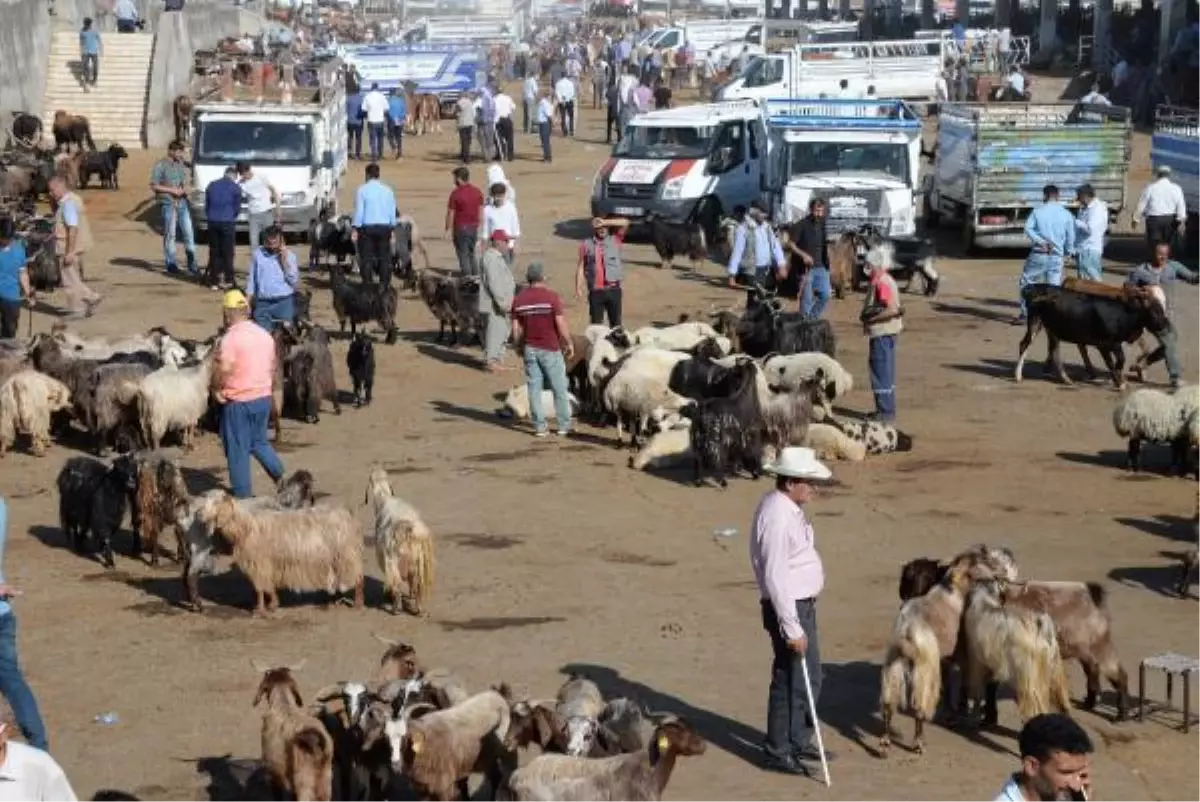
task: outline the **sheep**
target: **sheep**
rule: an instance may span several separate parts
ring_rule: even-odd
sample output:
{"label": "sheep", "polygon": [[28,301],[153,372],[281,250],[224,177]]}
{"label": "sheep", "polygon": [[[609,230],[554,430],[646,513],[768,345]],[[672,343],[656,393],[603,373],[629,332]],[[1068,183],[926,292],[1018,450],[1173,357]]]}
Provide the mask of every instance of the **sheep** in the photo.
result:
{"label": "sheep", "polygon": [[705,339],[718,337],[718,333],[708,323],[696,322],[681,322],[673,326],[661,327],[648,326],[637,330],[630,335],[630,341],[635,346],[651,345],[666,350],[686,350],[692,348]]}
{"label": "sheep", "polygon": [[[528,420],[530,416],[530,409],[528,391],[526,384],[522,384],[513,387],[505,393],[503,400],[503,407],[496,414],[518,420]],[[552,390],[542,390],[542,401],[543,409],[553,409],[554,404]],[[573,394],[569,394],[569,400],[570,412],[573,418],[578,414],[580,407],[579,399]]]}
{"label": "sheep", "polygon": [[354,606],[361,609],[363,602],[363,576],[361,534],[351,512],[343,506],[324,506],[301,510],[262,510],[251,512],[239,506],[232,497],[224,497],[200,514],[200,521],[218,527],[232,546],[234,561],[255,587],[256,599],[255,616],[275,611],[278,604],[278,588],[297,590],[323,590],[332,595],[354,588]]}
{"label": "sheep", "polygon": [[1113,413],[1113,424],[1117,434],[1128,439],[1127,469],[1135,472],[1139,470],[1141,446],[1143,440],[1170,444],[1172,449],[1171,469],[1183,473],[1187,473],[1187,457],[1189,448],[1195,441],[1196,412],[1200,407],[1200,385],[1188,385],[1172,393],[1150,388],[1138,389],[1125,396],[1115,407]]}
{"label": "sheep", "polygon": [[799,444],[814,449],[819,459],[828,460],[840,460],[856,462],[864,460],[867,453],[866,444],[848,436],[835,426],[823,423],[813,423],[808,426],[804,436]]}
{"label": "sheep", "polygon": [[270,783],[276,793],[291,794],[296,800],[332,800],[332,777],[333,743],[331,736],[319,720],[302,709],[302,700],[292,673],[301,667],[302,663],[294,667],[263,668],[254,663],[255,668],[263,674],[253,703],[255,707],[265,700],[261,734],[262,758]]}
{"label": "sheep", "polygon": [[134,508],[134,539],[131,554],[136,560],[141,557],[143,544],[148,545],[150,565],[159,565],[158,540],[162,530],[168,527],[175,528],[177,533],[176,561],[182,563],[185,558],[183,542],[179,537],[178,520],[187,514],[190,498],[177,461],[158,452],[136,454],[137,480]]}
{"label": "sheep", "polygon": [[30,439],[30,451],[35,456],[43,456],[50,441],[51,414],[71,407],[70,389],[58,380],[31,369],[25,369],[14,374],[0,385],[0,457],[12,447],[19,433],[27,434]]}
{"label": "sheep", "polygon": [[80,456],[68,459],[56,478],[59,500],[60,526],[74,551],[81,553],[85,538],[90,537],[99,552],[105,568],[116,568],[111,544],[112,536],[119,529],[131,496],[136,489],[136,468],[129,455],[119,458],[109,465],[89,457]]}
{"label": "sheep", "polygon": [[[619,326],[611,329],[599,326],[590,326],[584,336],[590,340],[586,358],[586,384],[590,391],[586,400],[588,409],[594,416],[599,417],[604,410],[601,396],[604,383],[613,373],[620,362],[621,358],[631,346],[627,332]],[[600,334],[599,329],[605,330]]]}
{"label": "sheep", "polygon": [[519,800],[659,800],[670,778],[677,757],[699,755],[705,752],[707,744],[682,721],[669,721],[656,728],[652,742],[645,749],[629,754],[597,759],[549,754],[539,756],[512,774],[506,781],[504,798]]}
{"label": "sheep", "polygon": [[0,385],[4,384],[9,378],[21,371],[33,367],[24,348],[10,350],[6,348],[0,348]]}
{"label": "sheep", "polygon": [[323,399],[331,402],[335,413],[341,415],[341,410],[333,368],[333,361],[327,333],[320,326],[308,324],[295,331],[285,324],[285,336],[291,340],[291,346],[283,363],[283,408],[291,410],[309,423],[319,423],[320,404]]}
{"label": "sheep", "polygon": [[691,444],[690,421],[684,418],[685,425],[679,425],[657,432],[633,455],[629,459],[629,467],[634,470],[661,469],[690,464],[694,459]]}
{"label": "sheep", "polygon": [[604,699],[599,689],[594,682],[585,678],[573,675],[560,687],[556,696],[555,717],[556,728],[566,735],[566,754],[577,757],[590,754],[599,728],[599,718],[604,711]]}
{"label": "sheep", "polygon": [[912,451],[913,437],[900,431],[893,425],[882,421],[868,420],[859,421],[840,418],[829,418],[828,423],[841,431],[843,435],[864,445],[867,455],[879,455],[888,453]]}
{"label": "sheep", "polygon": [[111,340],[103,337],[84,337],[57,323],[52,329],[50,337],[60,345],[65,355],[72,358],[105,361],[116,355],[146,352],[156,355],[163,363],[179,368],[188,358],[187,350],[161,328],[151,329],[147,335],[132,335]]}
{"label": "sheep", "polygon": [[[432,534],[416,509],[393,493],[385,469],[376,466],[370,473],[364,500],[373,502],[375,514],[374,534],[377,560],[384,573],[386,590],[391,599],[391,613],[397,614],[402,604],[416,615],[420,616],[433,590],[435,565]],[[401,596],[401,582],[407,586],[407,596]]]}
{"label": "sheep", "polygon": [[347,355],[347,367],[353,383],[353,394],[355,407],[369,406],[372,400],[373,387],[375,375],[375,359],[373,343],[369,336],[364,332],[359,332],[353,336]]}
{"label": "sheep", "polygon": [[500,692],[489,690],[473,696],[449,708],[429,713],[410,723],[402,754],[404,775],[420,794],[440,800],[452,800],[473,771],[485,771],[493,788],[499,785],[498,767],[490,758],[502,747],[510,725],[509,703]]}
{"label": "sheep", "polygon": [[833,416],[832,403],[853,389],[853,377],[832,357],[820,352],[811,352],[769,356],[762,364],[770,389],[775,392],[795,392],[807,389],[808,384],[816,384],[817,400],[813,409],[813,419],[818,422]]}
{"label": "sheep", "polygon": [[[969,593],[962,621],[962,628],[965,641],[965,677],[968,696],[977,700],[984,697],[984,677],[992,677],[996,682],[1010,684],[1015,691],[1022,721],[1056,708],[1061,713],[1069,713],[1071,704],[1053,621],[1048,614],[1006,605],[1000,583],[992,579],[975,583]],[[994,710],[988,720],[994,720]]]}
{"label": "sheep", "polygon": [[136,398],[137,414],[146,447],[157,449],[166,433],[180,430],[183,448],[188,451],[192,450],[195,428],[207,411],[214,356],[211,352],[199,365],[176,369],[168,367],[161,368],[142,379]]}
{"label": "sheep", "polygon": [[286,509],[298,509],[315,506],[315,480],[311,472],[304,470],[297,470],[292,475],[281,480],[278,485],[276,498],[280,506]]}
{"label": "sheep", "polygon": [[689,401],[670,390],[668,384],[671,370],[677,363],[689,358],[687,354],[650,347],[641,347],[628,352],[608,377],[604,379],[601,394],[603,408],[617,416],[617,447],[621,446],[625,423],[631,423],[631,447],[637,447],[641,436],[645,433],[649,414],[658,407],[679,410]]}

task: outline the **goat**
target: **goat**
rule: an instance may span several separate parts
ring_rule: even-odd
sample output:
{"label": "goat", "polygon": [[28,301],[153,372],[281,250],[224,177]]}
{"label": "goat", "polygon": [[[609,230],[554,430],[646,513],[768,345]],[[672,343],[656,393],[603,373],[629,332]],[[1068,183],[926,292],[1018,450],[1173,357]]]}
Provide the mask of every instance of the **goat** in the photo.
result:
{"label": "goat", "polygon": [[485,771],[494,790],[500,783],[499,768],[492,759],[503,746],[510,724],[509,703],[500,692],[489,690],[471,697],[449,708],[430,713],[408,724],[407,740],[402,747],[404,775],[418,792],[435,799],[451,800],[473,771]]}
{"label": "goat", "polygon": [[691,420],[690,441],[693,458],[693,481],[701,487],[704,473],[712,472],[722,488],[728,487],[725,475],[728,466],[743,466],[755,480],[761,475],[764,432],[757,390],[758,369],[753,363],[743,363],[734,367],[731,383],[734,388],[728,397],[706,399],[679,410]]}
{"label": "goat", "polygon": [[477,277],[452,277],[438,276],[427,270],[417,270],[416,275],[417,292],[439,323],[439,332],[436,342],[444,342],[446,327],[450,328],[450,346],[456,346],[459,341],[459,328],[464,329],[468,333],[473,333],[478,337],[482,330],[478,308],[479,283]]}
{"label": "goat", "polygon": [[303,703],[293,675],[303,663],[294,667],[264,668],[255,663],[254,668],[263,674],[253,702],[255,707],[265,700],[261,737],[263,762],[270,782],[276,793],[291,794],[296,800],[314,800],[322,802],[333,799],[332,782],[333,742],[328,732],[319,720],[303,710]]}
{"label": "goat", "polygon": [[309,240],[312,245],[310,251],[310,268],[315,269],[321,265],[322,257],[335,256],[339,268],[349,257],[352,265],[357,255],[357,248],[352,239],[352,218],[348,215],[344,215],[333,221],[329,220],[328,213],[324,213],[313,223],[309,233]]}
{"label": "goat", "polygon": [[148,545],[150,565],[159,565],[158,541],[162,530],[168,527],[175,528],[177,533],[176,561],[182,563],[185,559],[185,549],[178,530],[178,520],[186,515],[190,499],[178,463],[160,452],[153,451],[134,455],[137,468],[136,490],[134,506],[135,534],[131,554],[135,559],[140,558],[144,545]]}
{"label": "goat", "polygon": [[577,757],[590,755],[599,730],[599,719],[604,711],[604,698],[595,683],[585,678],[573,675],[560,688],[556,696],[555,717],[556,728],[565,735],[566,754]]}
{"label": "goat", "polygon": [[30,452],[35,456],[43,456],[50,441],[51,416],[57,411],[67,409],[71,406],[70,390],[66,385],[54,378],[31,369],[23,369],[15,373],[0,385],[0,457],[12,447],[18,434],[23,433],[30,437]]}
{"label": "goat", "polygon": [[[395,495],[388,480],[386,471],[381,467],[375,467],[370,474],[364,501],[373,501],[375,516],[374,533],[377,559],[384,573],[386,590],[392,601],[391,612],[397,614],[402,604],[416,615],[421,614],[432,592],[435,567],[432,534],[415,508]],[[407,586],[408,593],[406,597],[401,596],[401,582]]]}
{"label": "goat", "polygon": [[374,634],[374,638],[384,644],[387,648],[381,658],[376,680],[381,683],[385,683],[395,680],[409,680],[419,677],[422,672],[415,648],[409,644]]}
{"label": "goat", "polygon": [[190,95],[178,95],[172,103],[172,114],[176,141],[185,142],[190,140],[191,119],[194,108],[194,101]]}
{"label": "goat", "polygon": [[690,261],[693,272],[702,267],[708,256],[707,242],[703,228],[693,218],[681,223],[671,222],[652,212],[643,219],[651,225],[651,241],[660,259],[660,268],[672,269],[675,256],[686,256]]}
{"label": "goat", "polygon": [[285,330],[292,339],[292,346],[288,351],[283,364],[283,411],[290,411],[309,423],[318,423],[322,399],[331,401],[335,414],[341,414],[341,409],[334,376],[332,355],[329,348],[328,336],[321,327],[314,325],[303,327],[304,333],[298,337],[285,323]]}
{"label": "goat", "polygon": [[97,149],[91,133],[90,124],[87,117],[80,115],[73,115],[61,110],[57,110],[54,115],[52,127],[56,152],[65,149],[69,151],[73,144],[81,151],[86,144],[87,149],[94,151]]}
{"label": "goat", "polygon": [[286,509],[298,509],[315,506],[315,481],[313,475],[308,470],[297,470],[290,476],[280,481],[278,485],[276,498],[280,506]]}
{"label": "goat", "polygon": [[394,321],[398,300],[398,294],[395,288],[372,284],[350,284],[339,264],[331,268],[331,289],[334,310],[338,320],[340,331],[345,332],[346,322],[350,323],[352,337],[356,334],[358,325],[375,319],[386,333],[386,343],[394,344],[397,334]]}
{"label": "goat", "polygon": [[199,365],[175,369],[161,368],[142,379],[137,395],[137,414],[145,444],[150,448],[158,448],[164,435],[171,431],[180,431],[183,448],[190,451],[196,427],[207,411],[212,374],[214,355],[211,351]]}
{"label": "goat", "polygon": [[136,489],[136,467],[128,455],[119,458],[109,465],[89,457],[69,458],[55,479],[59,494],[60,526],[74,551],[81,552],[85,539],[89,537],[99,552],[103,563],[109,570],[116,567],[111,543],[112,536],[119,529],[132,494]]}
{"label": "goat", "polygon": [[125,363],[101,363],[91,371],[82,398],[76,400],[76,410],[82,408],[82,420],[92,437],[95,451],[98,456],[103,455],[111,438],[118,446],[123,431],[132,438],[138,427],[138,402],[140,389],[144,380],[153,373],[150,366],[137,362]]}
{"label": "goat", "polygon": [[120,160],[129,157],[128,152],[121,145],[113,143],[104,151],[92,151],[85,154],[79,169],[79,188],[86,189],[92,173],[99,176],[102,189],[119,190],[119,180],[118,173]]}
{"label": "goat", "polygon": [[347,355],[347,367],[352,380],[354,401],[355,407],[369,406],[371,402],[375,375],[375,355],[372,341],[364,331],[353,335]]}

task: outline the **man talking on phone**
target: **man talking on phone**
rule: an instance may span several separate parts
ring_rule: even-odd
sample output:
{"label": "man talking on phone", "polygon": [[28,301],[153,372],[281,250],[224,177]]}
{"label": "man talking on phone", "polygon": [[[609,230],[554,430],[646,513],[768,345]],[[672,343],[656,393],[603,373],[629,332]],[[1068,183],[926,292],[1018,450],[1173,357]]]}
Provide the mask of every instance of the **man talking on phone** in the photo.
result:
{"label": "man talking on phone", "polygon": [[271,333],[279,322],[293,323],[295,315],[294,295],[299,279],[298,261],[296,255],[287,249],[281,228],[270,226],[263,233],[263,244],[253,250],[245,294],[252,300],[254,322]]}
{"label": "man talking on phone", "polygon": [[1090,756],[1093,751],[1093,745],[1087,733],[1069,716],[1057,713],[1036,715],[1025,723],[1018,737],[1021,763],[1020,770],[1012,775],[996,798],[996,802],[1053,802],[1057,800],[1088,800],[1090,796]]}

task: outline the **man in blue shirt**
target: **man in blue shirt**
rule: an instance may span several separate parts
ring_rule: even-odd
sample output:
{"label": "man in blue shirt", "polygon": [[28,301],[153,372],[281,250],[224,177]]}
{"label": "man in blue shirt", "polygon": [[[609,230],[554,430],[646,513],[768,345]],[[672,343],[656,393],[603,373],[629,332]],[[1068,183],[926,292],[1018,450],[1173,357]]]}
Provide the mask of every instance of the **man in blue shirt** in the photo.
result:
{"label": "man in blue shirt", "polygon": [[85,16],[79,36],[83,83],[95,86],[98,79],[98,59],[102,51],[102,41],[100,35],[93,27],[93,19]]}
{"label": "man in blue shirt", "polygon": [[[1076,221],[1069,211],[1059,202],[1059,189],[1054,185],[1047,185],[1043,191],[1044,203],[1030,214],[1023,233],[1032,241],[1032,247],[1018,282],[1019,295],[1028,285],[1039,283],[1061,285],[1063,278],[1063,264],[1065,255],[1075,251]],[[1020,303],[1020,314],[1012,320],[1013,325],[1024,325],[1027,312],[1023,298]]]}
{"label": "man in blue shirt", "polygon": [[392,90],[388,101],[389,137],[396,160],[402,158],[402,142],[405,125],[408,113],[406,96],[403,88],[397,87]]}
{"label": "man in blue shirt", "polygon": [[118,0],[115,10],[115,14],[117,19],[117,31],[120,33],[132,33],[137,32],[140,22],[137,8],[133,0]]}
{"label": "man in blue shirt", "polygon": [[361,160],[363,125],[363,93],[356,85],[353,92],[347,94],[346,99],[347,128],[348,132],[348,150],[352,158]]}
{"label": "man in blue shirt", "polygon": [[210,183],[205,192],[205,215],[208,226],[209,260],[207,272],[207,282],[212,290],[225,290],[237,286],[234,270],[236,225],[242,199],[242,190],[236,179],[236,170],[232,167],[227,167],[222,178]]}
{"label": "man in blue shirt", "polygon": [[0,692],[8,702],[24,736],[30,745],[44,751],[48,750],[47,736],[36,700],[21,671],[17,654],[15,614],[9,600],[20,593],[4,582],[2,566],[7,534],[8,512],[6,499],[0,496]]}
{"label": "man in blue shirt", "polygon": [[26,267],[27,255],[23,241],[17,238],[14,221],[9,217],[0,217],[0,339],[8,339],[16,337],[18,332],[20,311],[23,304],[32,305],[34,297]]}
{"label": "man in blue shirt", "polygon": [[262,246],[253,249],[246,288],[246,295],[251,299],[254,321],[267,331],[273,331],[279,322],[293,323],[295,315],[294,293],[299,280],[298,257],[287,249],[281,228],[272,225],[264,233]]}
{"label": "man in blue shirt", "polygon": [[364,283],[372,283],[377,276],[382,288],[386,289],[390,285],[391,261],[391,237],[397,221],[395,196],[390,188],[379,180],[380,168],[375,162],[365,167],[365,183],[356,190],[352,238],[358,245],[360,270]]}

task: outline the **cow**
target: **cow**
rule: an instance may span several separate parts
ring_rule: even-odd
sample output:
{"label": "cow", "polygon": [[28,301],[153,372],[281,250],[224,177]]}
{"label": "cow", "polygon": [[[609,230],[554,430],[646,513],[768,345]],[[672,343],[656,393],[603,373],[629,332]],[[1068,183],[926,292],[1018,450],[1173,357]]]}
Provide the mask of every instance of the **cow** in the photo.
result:
{"label": "cow", "polygon": [[57,110],[54,116],[52,128],[56,151],[69,150],[73,144],[81,151],[85,146],[90,150],[97,150],[90,129],[90,124],[86,116],[80,115],[74,115],[62,110]]}

